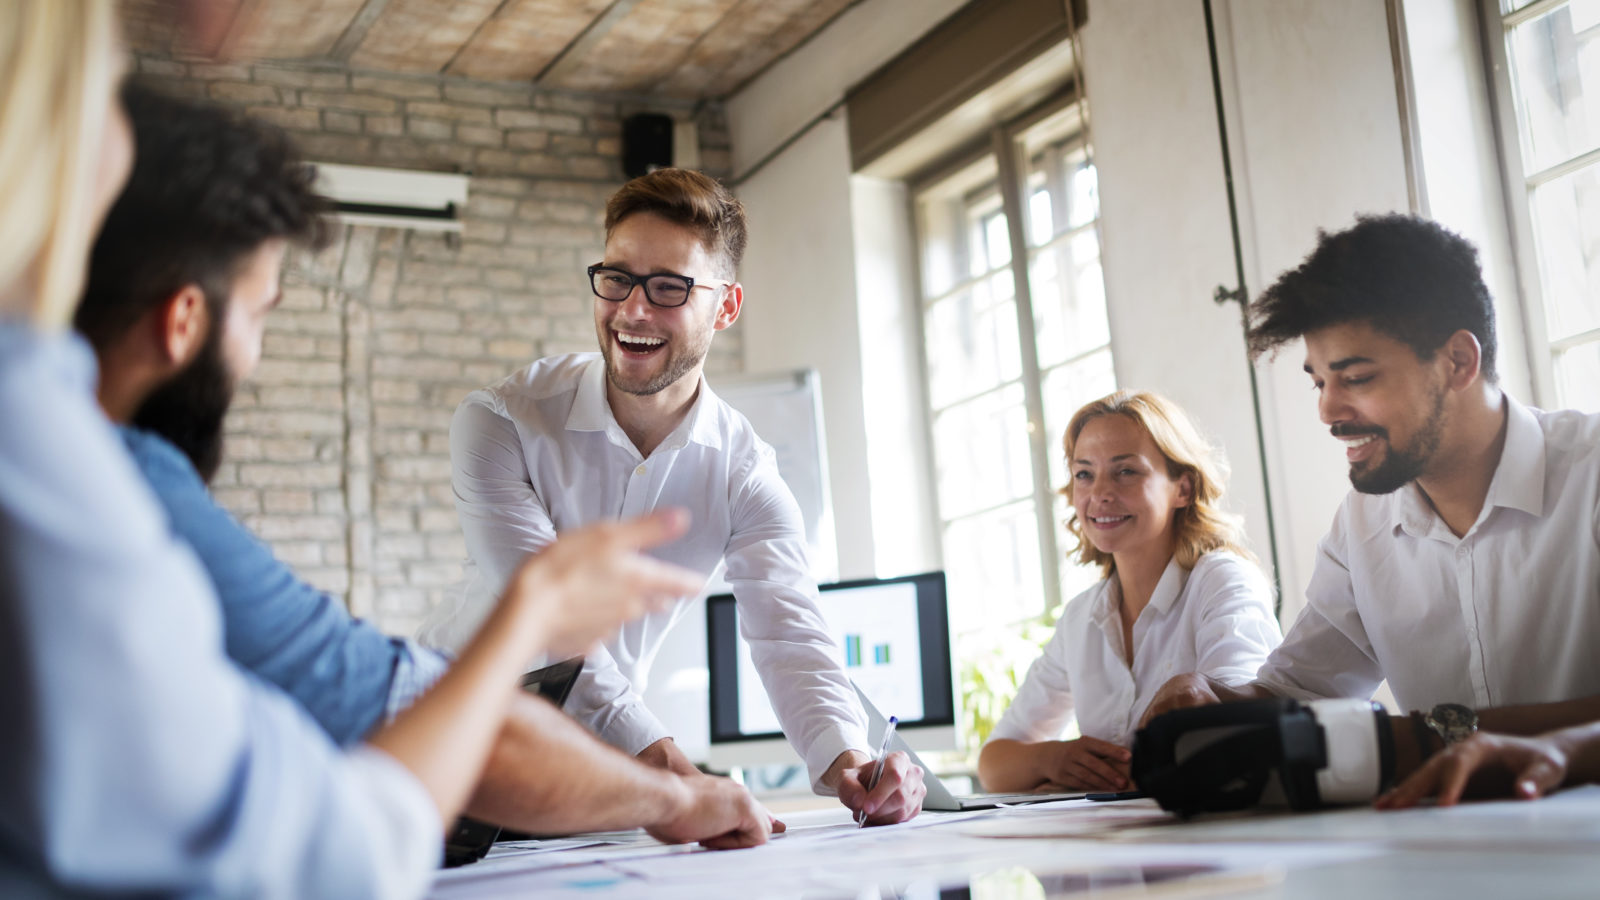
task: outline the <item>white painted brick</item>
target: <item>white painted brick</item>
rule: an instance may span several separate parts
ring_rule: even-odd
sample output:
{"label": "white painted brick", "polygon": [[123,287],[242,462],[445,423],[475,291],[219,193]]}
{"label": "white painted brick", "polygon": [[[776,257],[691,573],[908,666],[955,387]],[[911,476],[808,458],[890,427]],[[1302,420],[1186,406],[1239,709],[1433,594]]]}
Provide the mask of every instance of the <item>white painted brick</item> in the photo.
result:
{"label": "white painted brick", "polygon": [[239,467],[239,480],[243,484],[267,488],[294,487],[335,487],[342,481],[339,466],[322,463],[298,465],[258,464],[244,464]]}
{"label": "white painted brick", "polygon": [[417,587],[441,587],[458,583],[462,580],[463,569],[460,563],[428,563],[407,566],[408,584]]}
{"label": "white painted brick", "polygon": [[317,567],[324,564],[323,544],[315,541],[277,541],[272,544],[273,551],[278,560],[293,568]]}
{"label": "white painted brick", "polygon": [[283,540],[336,540],[342,538],[344,533],[344,523],[336,518],[312,515],[285,516],[271,515],[250,516],[246,524],[261,538],[268,541]]}
{"label": "white painted brick", "polygon": [[310,514],[316,512],[315,494],[309,489],[284,489],[280,488],[262,492],[262,511],[270,514]]}

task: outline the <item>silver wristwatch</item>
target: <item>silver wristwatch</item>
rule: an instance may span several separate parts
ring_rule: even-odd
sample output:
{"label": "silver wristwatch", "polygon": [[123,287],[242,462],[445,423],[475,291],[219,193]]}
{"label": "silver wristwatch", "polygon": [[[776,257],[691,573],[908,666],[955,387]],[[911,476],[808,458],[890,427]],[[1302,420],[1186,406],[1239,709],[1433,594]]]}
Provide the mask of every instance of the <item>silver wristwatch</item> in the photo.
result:
{"label": "silver wristwatch", "polygon": [[1443,703],[1434,706],[1425,718],[1427,726],[1438,735],[1447,747],[1465,740],[1478,730],[1478,716],[1474,710],[1464,705],[1451,703]]}

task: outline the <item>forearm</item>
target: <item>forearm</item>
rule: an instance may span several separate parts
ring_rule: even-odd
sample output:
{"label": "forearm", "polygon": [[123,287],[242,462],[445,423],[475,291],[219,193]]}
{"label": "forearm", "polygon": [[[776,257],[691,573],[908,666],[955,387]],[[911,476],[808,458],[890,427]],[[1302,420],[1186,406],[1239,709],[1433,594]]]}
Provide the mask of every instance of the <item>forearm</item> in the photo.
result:
{"label": "forearm", "polygon": [[480,776],[496,734],[502,729],[517,677],[521,673],[531,648],[542,646],[538,612],[526,604],[500,603],[448,672],[417,702],[372,736],[369,742],[392,756],[416,776],[437,804],[442,821],[449,822],[458,814]]}
{"label": "forearm", "polygon": [[1032,790],[1050,782],[1050,742],[1028,742],[1006,739],[995,739],[988,742],[981,751],[978,766],[980,779],[985,790],[992,792],[1015,792]]}
{"label": "forearm", "polygon": [[1252,682],[1235,687],[1230,686],[1213,678],[1207,677],[1207,681],[1220,702],[1227,703],[1277,698],[1279,695],[1260,682]]}
{"label": "forearm", "polygon": [[650,767],[667,771],[679,776],[694,776],[703,774],[686,756],[671,737],[666,737],[653,743],[637,754],[635,758]]}
{"label": "forearm", "polygon": [[1513,735],[1532,736],[1593,722],[1600,721],[1600,695],[1578,699],[1549,703],[1484,709],[1478,712],[1480,730]]}
{"label": "forearm", "polygon": [[658,824],[680,815],[691,800],[679,776],[643,764],[593,737],[580,725],[543,699],[525,695],[516,698],[467,809],[469,815],[525,832],[544,834],[623,829]]}

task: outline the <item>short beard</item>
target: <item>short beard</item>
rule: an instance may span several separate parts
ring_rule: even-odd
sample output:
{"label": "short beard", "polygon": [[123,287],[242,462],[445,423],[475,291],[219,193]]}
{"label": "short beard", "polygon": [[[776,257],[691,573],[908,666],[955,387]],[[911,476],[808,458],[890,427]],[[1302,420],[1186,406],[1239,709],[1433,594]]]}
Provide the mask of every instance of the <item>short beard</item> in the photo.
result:
{"label": "short beard", "polygon": [[1413,438],[1409,447],[1402,449],[1390,445],[1382,461],[1370,470],[1359,473],[1353,465],[1349,475],[1352,485],[1358,492],[1370,494],[1386,494],[1394,492],[1419,477],[1431,461],[1439,446],[1443,429],[1445,391],[1442,387],[1432,398],[1431,409],[1428,416]]}
{"label": "short beard", "polygon": [[234,395],[234,383],[222,355],[220,320],[198,352],[194,360],[172,379],[149,396],[134,415],[133,424],[161,436],[179,448],[190,460],[203,480],[209,485],[221,464],[224,448],[224,421]]}
{"label": "short beard", "polygon": [[614,339],[608,326],[602,335],[601,343],[602,353],[606,366],[608,381],[620,391],[637,396],[650,396],[665,390],[700,365],[708,355],[711,339],[710,331],[705,332],[703,340],[696,345],[688,347],[679,353],[667,347],[671,355],[661,373],[643,384],[628,383],[621,380],[614,359]]}

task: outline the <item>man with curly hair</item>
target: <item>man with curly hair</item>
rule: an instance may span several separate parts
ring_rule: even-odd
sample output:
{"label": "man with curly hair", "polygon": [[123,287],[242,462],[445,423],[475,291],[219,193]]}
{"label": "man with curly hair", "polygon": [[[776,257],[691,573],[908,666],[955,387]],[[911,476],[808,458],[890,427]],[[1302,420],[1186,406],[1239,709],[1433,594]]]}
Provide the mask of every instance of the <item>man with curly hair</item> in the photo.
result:
{"label": "man with curly hair", "polygon": [[1402,774],[1479,728],[1528,735],[1600,718],[1600,491],[1600,417],[1569,410],[1547,412],[1523,406],[1498,385],[1494,310],[1473,245],[1436,223],[1406,215],[1363,216],[1352,229],[1321,236],[1315,252],[1266,291],[1252,306],[1249,345],[1254,358],[1303,337],[1306,372],[1318,393],[1318,411],[1331,436],[1344,444],[1353,488],[1322,540],[1303,611],[1251,685],[1233,690],[1192,673],[1170,680],[1150,707],[1152,716],[1168,709],[1237,699],[1283,696],[1301,699],[1370,697],[1384,679],[1410,717],[1395,724],[1397,767]]}

